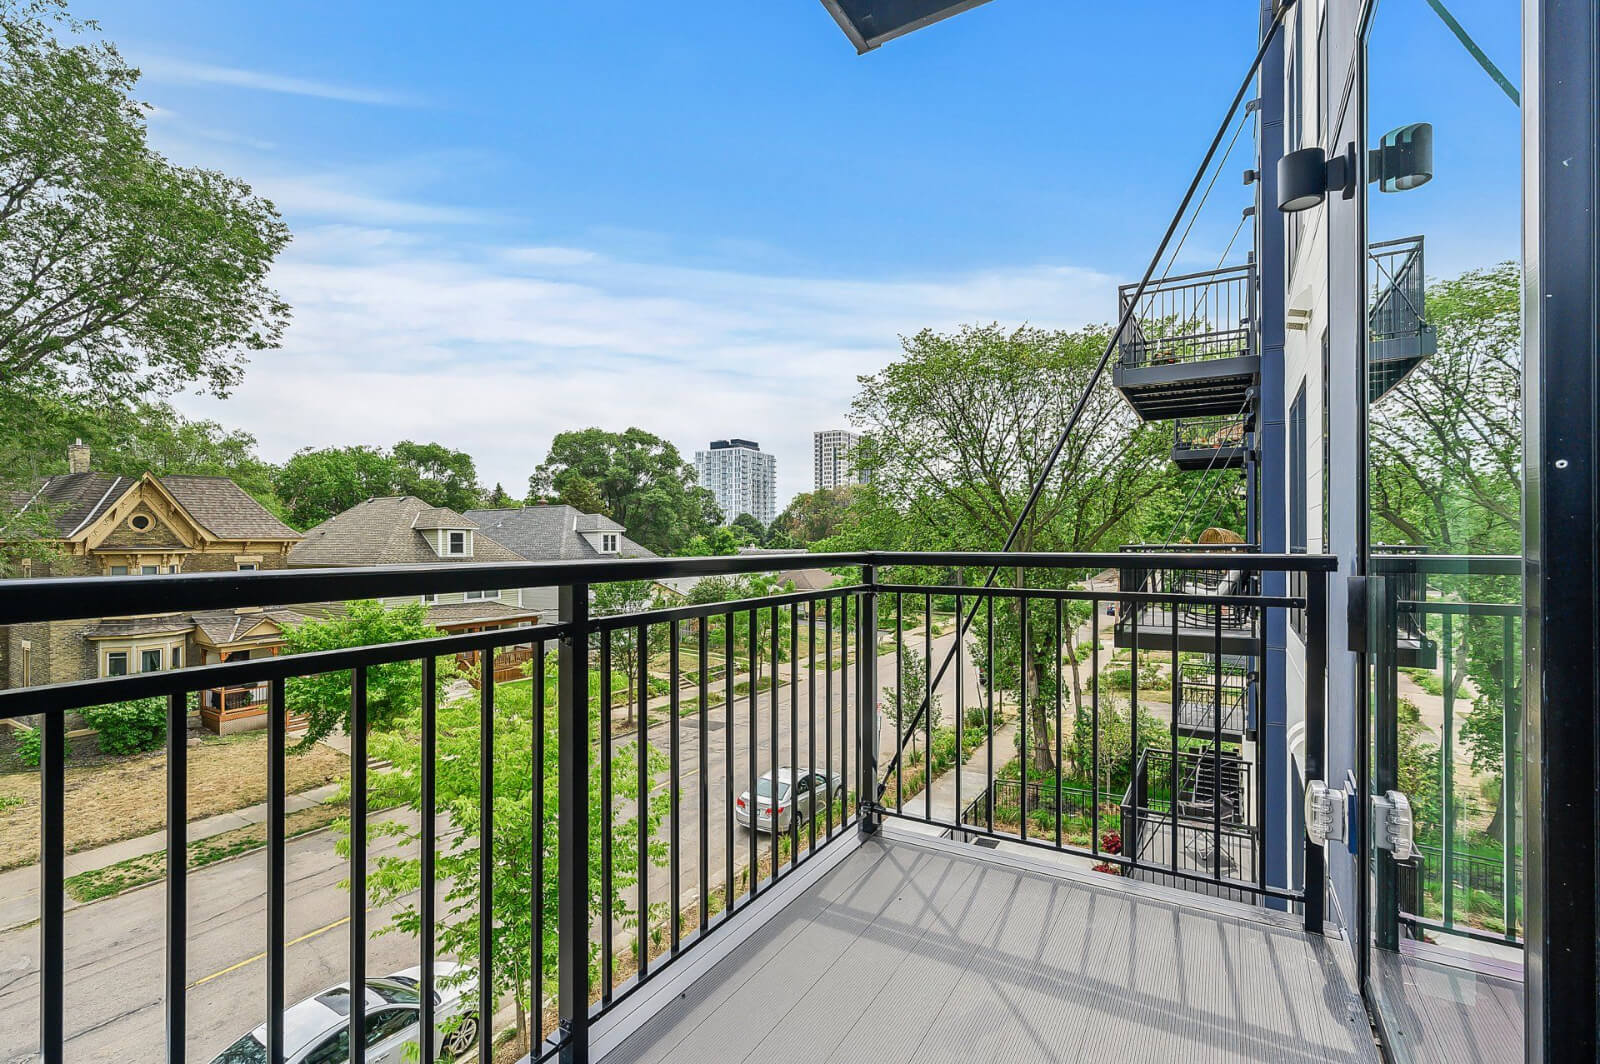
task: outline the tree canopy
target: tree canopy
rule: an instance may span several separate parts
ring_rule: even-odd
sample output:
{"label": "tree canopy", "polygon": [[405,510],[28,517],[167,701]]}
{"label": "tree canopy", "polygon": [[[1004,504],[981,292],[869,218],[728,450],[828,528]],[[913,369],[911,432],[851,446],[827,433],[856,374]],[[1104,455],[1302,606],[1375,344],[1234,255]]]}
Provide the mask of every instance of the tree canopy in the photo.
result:
{"label": "tree canopy", "polygon": [[553,501],[568,504],[586,512],[602,513],[623,525],[631,539],[658,553],[674,553],[697,535],[709,535],[722,517],[709,490],[698,486],[694,465],[684,461],[675,445],[644,430],[632,427],[620,433],[597,428],[587,428],[556,434],[548,455],[529,478],[529,502]]}
{"label": "tree canopy", "polygon": [[8,389],[29,388],[106,397],[163,394],[194,383],[222,396],[239,381],[248,353],[278,346],[290,309],[266,284],[268,269],[290,237],[275,208],[242,182],[219,172],[175,165],[147,146],[143,106],[130,96],[139,75],[110,44],[94,38],[94,24],[70,18],[63,0],[0,0],[0,153],[0,371],[0,381]]}
{"label": "tree canopy", "polygon": [[301,450],[289,459],[276,476],[275,488],[293,522],[305,529],[370,498],[391,495],[413,495],[431,504],[461,511],[478,506],[483,490],[477,486],[475,464],[470,455],[437,444],[401,441],[390,451],[365,445]]}

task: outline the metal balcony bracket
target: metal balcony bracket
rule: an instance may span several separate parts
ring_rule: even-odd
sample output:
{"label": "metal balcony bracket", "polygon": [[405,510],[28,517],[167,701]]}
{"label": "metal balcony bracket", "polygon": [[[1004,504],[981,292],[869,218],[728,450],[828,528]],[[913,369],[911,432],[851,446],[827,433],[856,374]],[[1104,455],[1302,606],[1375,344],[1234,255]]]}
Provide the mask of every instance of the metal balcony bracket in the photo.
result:
{"label": "metal balcony bracket", "polygon": [[1307,832],[1317,845],[1325,847],[1331,842],[1343,842],[1346,836],[1346,794],[1341,790],[1329,788],[1323,780],[1309,780],[1305,794],[1305,820]]}
{"label": "metal balcony bracket", "polygon": [[1395,861],[1406,861],[1415,853],[1413,813],[1409,800],[1402,792],[1390,790],[1383,795],[1372,795],[1372,803],[1374,826],[1374,841],[1380,849],[1388,850]]}

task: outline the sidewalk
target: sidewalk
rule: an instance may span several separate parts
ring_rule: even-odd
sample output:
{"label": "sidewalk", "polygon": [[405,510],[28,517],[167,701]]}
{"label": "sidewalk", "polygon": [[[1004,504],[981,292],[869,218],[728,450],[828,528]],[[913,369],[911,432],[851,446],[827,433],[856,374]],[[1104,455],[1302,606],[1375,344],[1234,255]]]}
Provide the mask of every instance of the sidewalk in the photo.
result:
{"label": "sidewalk", "polygon": [[[40,867],[34,864],[0,873],[0,932],[38,920],[39,911]],[[160,852],[166,849],[166,832],[157,832],[65,856],[65,876],[104,868],[132,858]],[[188,826],[188,842],[192,844],[239,828],[266,822],[267,804],[262,803],[190,822]],[[320,805],[337,792],[341,784],[333,783],[286,797],[285,811],[294,812]],[[64,908],[71,910],[81,904],[68,896]]]}

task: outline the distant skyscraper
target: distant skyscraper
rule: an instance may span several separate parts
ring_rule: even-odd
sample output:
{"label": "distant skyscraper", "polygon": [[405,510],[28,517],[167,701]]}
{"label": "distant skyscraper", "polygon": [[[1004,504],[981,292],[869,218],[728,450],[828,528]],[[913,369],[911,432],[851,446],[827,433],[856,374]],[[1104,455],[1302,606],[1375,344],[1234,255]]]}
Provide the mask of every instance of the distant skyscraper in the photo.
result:
{"label": "distant skyscraper", "polygon": [[844,430],[826,430],[814,432],[814,489],[818,490],[862,483],[851,459],[851,453],[860,441],[858,434]]}
{"label": "distant skyscraper", "polygon": [[709,450],[696,451],[695,459],[700,485],[711,490],[723,514],[726,525],[743,513],[749,513],[764,525],[770,524],[776,516],[775,456],[761,451],[757,442],[742,439],[712,440]]}

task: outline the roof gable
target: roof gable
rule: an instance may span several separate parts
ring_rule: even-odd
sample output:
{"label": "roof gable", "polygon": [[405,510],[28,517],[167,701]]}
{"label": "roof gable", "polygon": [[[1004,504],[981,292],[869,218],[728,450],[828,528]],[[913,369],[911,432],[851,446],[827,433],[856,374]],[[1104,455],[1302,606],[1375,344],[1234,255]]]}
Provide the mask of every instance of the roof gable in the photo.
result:
{"label": "roof gable", "polygon": [[623,525],[603,515],[585,514],[571,505],[551,504],[504,509],[468,510],[466,516],[477,523],[482,535],[485,531],[525,560],[585,560],[605,557],[590,542],[584,533],[614,532],[620,535],[618,557],[655,557],[653,552],[626,537]]}
{"label": "roof gable", "polygon": [[[391,496],[369,499],[311,528],[289,554],[289,565],[298,567],[459,563],[521,561],[521,557],[481,529],[475,530],[472,556],[441,556],[432,548],[418,523],[437,519],[440,510],[413,496]],[[435,526],[473,530],[473,523]],[[454,511],[444,511],[460,518]]]}

